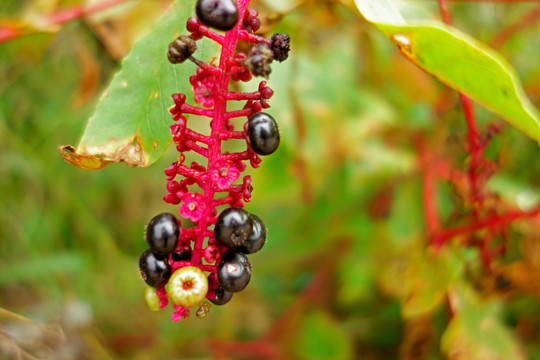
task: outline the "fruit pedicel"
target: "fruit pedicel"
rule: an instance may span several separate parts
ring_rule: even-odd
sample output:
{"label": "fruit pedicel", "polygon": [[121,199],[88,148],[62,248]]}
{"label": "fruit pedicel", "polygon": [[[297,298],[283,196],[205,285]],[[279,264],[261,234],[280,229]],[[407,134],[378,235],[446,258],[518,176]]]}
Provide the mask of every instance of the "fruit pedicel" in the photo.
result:
{"label": "fruit pedicel", "polygon": [[[197,17],[189,17],[186,28],[190,35],[181,35],[169,45],[167,56],[171,64],[180,64],[188,60],[197,64],[197,72],[188,79],[193,87],[195,102],[201,106],[188,105],[184,94],[172,94],[174,104],[169,110],[175,122],[170,128],[179,156],[165,171],[167,178],[167,195],[163,198],[167,203],[179,205],[179,214],[193,223],[194,227],[182,227],[182,222],[171,213],[157,214],[146,227],[145,239],[150,247],[140,257],[139,266],[142,277],[148,285],[145,295],[147,303],[152,310],[160,310],[171,301],[175,310],[171,318],[176,321],[189,316],[191,307],[198,306],[196,316],[205,317],[210,309],[210,304],[223,305],[230,301],[234,293],[243,290],[250,282],[252,270],[251,264],[247,256],[260,250],[266,242],[266,228],[261,218],[243,209],[244,203],[250,200],[252,188],[250,175],[239,177],[249,163],[255,169],[261,162],[259,155],[270,155],[278,148],[280,140],[277,124],[273,117],[261,110],[269,107],[267,101],[274,93],[264,80],[260,82],[257,91],[246,93],[228,91],[230,81],[249,81],[254,76],[269,77],[273,60],[281,62],[288,58],[290,37],[286,34],[274,34],[270,40],[255,34],[261,25],[256,9],[247,10],[250,0],[198,0],[195,8]],[[222,46],[218,65],[196,59],[197,41],[205,36]],[[184,113],[210,119],[211,134],[207,136],[189,129]],[[232,139],[245,140],[247,150],[240,152],[223,152],[222,142]],[[194,161],[187,167],[184,154],[192,150],[208,160],[204,165]],[[226,111],[228,101],[246,101],[240,110]],[[250,43],[250,49],[247,54],[237,51],[236,46],[239,41]],[[248,118],[242,129],[235,129],[232,119]],[[217,207],[225,207],[218,215]]]}

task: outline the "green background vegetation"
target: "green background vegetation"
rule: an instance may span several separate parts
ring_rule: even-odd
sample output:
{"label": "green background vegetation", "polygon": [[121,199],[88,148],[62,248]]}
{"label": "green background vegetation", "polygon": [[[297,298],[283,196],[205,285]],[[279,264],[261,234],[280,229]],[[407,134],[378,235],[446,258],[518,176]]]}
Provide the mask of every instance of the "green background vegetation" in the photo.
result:
{"label": "green background vegetation", "polygon": [[[99,171],[85,171],[69,165],[59,155],[58,146],[78,142],[99,97],[138,35],[149,29],[169,1],[138,1],[128,3],[92,16],[0,44],[0,349],[22,349],[37,359],[154,359],[261,358],[266,345],[288,359],[438,359],[453,356],[457,359],[540,359],[540,344],[536,335],[540,328],[538,220],[517,222],[509,231],[509,252],[495,263],[495,268],[510,263],[526,264],[507,287],[492,288],[495,276],[481,268],[476,251],[453,243],[436,255],[428,249],[422,209],[422,192],[416,145],[422,138],[436,154],[443,154],[458,170],[467,167],[466,128],[456,94],[405,60],[388,39],[360,16],[352,3],[332,1],[254,1],[252,6],[261,10],[264,31],[290,33],[293,49],[288,61],[274,65],[270,83],[275,92],[269,112],[279,121],[282,138],[280,149],[252,173],[254,189],[249,211],[259,215],[268,226],[268,244],[251,258],[254,270],[250,285],[223,308],[214,306],[206,319],[193,318],[173,324],[170,307],[156,314],[147,309],[144,300],[145,285],[138,274],[138,258],[145,249],[142,230],[151,217],[162,211],[176,212],[174,207],[162,202],[166,181],[162,171],[176,157],[173,146],[149,168],[134,168],[115,163]],[[503,127],[484,154],[498,165],[496,174],[488,184],[508,206],[519,206],[521,201],[538,199],[540,173],[538,144],[488,111],[475,107],[480,130],[493,122]],[[486,3],[453,3],[451,10],[455,26],[486,43],[538,5]],[[497,49],[515,67],[533,104],[540,105],[539,24],[529,24]],[[78,1],[9,1],[0,3],[0,20],[34,25],[37,16]],[[438,208],[444,220],[463,210],[452,186],[442,181],[437,186]],[[438,19],[436,2],[410,1],[409,12]],[[254,352],[233,342],[254,342]],[[448,308],[460,310],[450,315]]]}

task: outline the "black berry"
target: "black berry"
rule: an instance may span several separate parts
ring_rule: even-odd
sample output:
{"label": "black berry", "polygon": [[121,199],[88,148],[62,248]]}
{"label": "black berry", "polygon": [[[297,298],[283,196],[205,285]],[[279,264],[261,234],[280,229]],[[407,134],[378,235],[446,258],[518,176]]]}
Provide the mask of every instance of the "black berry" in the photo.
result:
{"label": "black berry", "polygon": [[240,246],[234,249],[246,254],[251,254],[259,251],[264,245],[266,241],[266,229],[264,224],[262,220],[256,215],[250,214],[252,221],[253,225],[252,229],[252,233],[248,239]]}
{"label": "black berry", "polygon": [[269,115],[261,111],[250,116],[248,120],[247,133],[250,145],[254,152],[260,155],[268,155],[273,153],[278,148],[280,141],[280,137],[276,121]]}
{"label": "black berry", "polygon": [[173,214],[167,213],[162,213],[152,218],[146,229],[146,240],[150,247],[150,249],[156,252],[166,254],[173,252],[177,246],[180,235],[180,228],[177,219]]}
{"label": "black berry", "polygon": [[280,33],[275,33],[271,39],[271,49],[273,53],[273,58],[278,61],[281,62],[287,59],[290,49],[290,38],[288,34],[283,33],[279,34]]}
{"label": "black berry", "polygon": [[219,30],[226,31],[231,29],[238,23],[238,10],[233,0],[198,0],[196,4],[196,13],[200,22],[205,25]]}
{"label": "black berry", "polygon": [[251,217],[243,208],[232,207],[222,211],[217,220],[214,231],[215,238],[223,244],[231,248],[240,246],[248,239],[251,234],[253,226]]}
{"label": "black berry", "polygon": [[188,261],[190,260],[192,255],[192,251],[190,247],[186,245],[184,245],[181,251],[173,252],[171,255],[173,261]]}
{"label": "black berry", "polygon": [[181,35],[176,39],[169,44],[167,56],[169,61],[173,64],[182,63],[187,59],[197,50],[197,46],[195,40],[189,36],[185,35]]}
{"label": "black berry", "polygon": [[160,254],[150,250],[146,250],[141,256],[139,262],[139,267],[142,278],[148,285],[157,288],[166,284],[171,274],[171,269],[166,255]]}
{"label": "black berry", "polygon": [[225,290],[220,286],[219,285],[215,291],[215,295],[214,299],[210,299],[210,301],[216,305],[223,305],[227,303],[232,299],[233,293]]}
{"label": "black berry", "polygon": [[247,257],[243,254],[231,250],[227,250],[222,256],[217,268],[217,274],[219,285],[225,290],[231,292],[238,292],[244,289],[248,284],[251,278],[251,271],[252,273],[251,265]]}

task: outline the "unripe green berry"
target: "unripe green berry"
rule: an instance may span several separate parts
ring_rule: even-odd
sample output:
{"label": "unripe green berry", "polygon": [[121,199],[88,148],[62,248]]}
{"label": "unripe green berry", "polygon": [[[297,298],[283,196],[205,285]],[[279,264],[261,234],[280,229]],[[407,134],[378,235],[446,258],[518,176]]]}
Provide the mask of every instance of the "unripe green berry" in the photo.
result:
{"label": "unripe green berry", "polygon": [[205,299],[208,289],[208,283],[206,275],[199,269],[193,266],[185,266],[177,270],[172,274],[166,287],[167,292],[174,304],[187,308],[201,303]]}
{"label": "unripe green berry", "polygon": [[145,292],[145,299],[147,304],[151,311],[159,311],[160,309],[160,300],[156,293],[156,289],[152,287],[148,286],[147,285]]}

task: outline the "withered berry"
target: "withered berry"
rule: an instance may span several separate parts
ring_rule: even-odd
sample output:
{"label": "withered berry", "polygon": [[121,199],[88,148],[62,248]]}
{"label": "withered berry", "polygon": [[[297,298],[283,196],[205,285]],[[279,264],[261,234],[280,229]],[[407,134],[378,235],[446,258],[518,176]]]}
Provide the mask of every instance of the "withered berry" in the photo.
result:
{"label": "withered berry", "polygon": [[264,44],[259,44],[253,47],[252,47],[245,62],[245,64],[250,71],[254,76],[261,76],[267,78],[271,72],[270,63],[274,60],[274,56],[272,51],[268,45]]}
{"label": "withered berry", "polygon": [[195,40],[189,36],[185,35],[181,35],[176,39],[169,44],[167,56],[169,61],[173,64],[182,63],[186,60],[197,50],[197,46]]}
{"label": "withered berry", "polygon": [[228,249],[222,256],[217,268],[217,275],[220,286],[225,290],[231,292],[238,292],[244,289],[248,284],[251,278],[251,274],[252,270],[251,265],[247,257],[243,254]]}
{"label": "withered berry", "polygon": [[238,23],[238,10],[235,3],[231,0],[198,0],[196,4],[196,13],[200,22],[205,25],[219,30],[226,31],[230,30]]}
{"label": "withered berry", "polygon": [[254,152],[260,155],[268,155],[273,153],[278,148],[280,141],[280,137],[276,121],[269,115],[262,112],[251,115],[248,120],[247,131],[249,142]]}
{"label": "withered berry", "polygon": [[271,49],[273,53],[273,58],[278,61],[281,62],[287,59],[290,49],[290,38],[288,34],[284,33],[275,33],[271,39]]}

